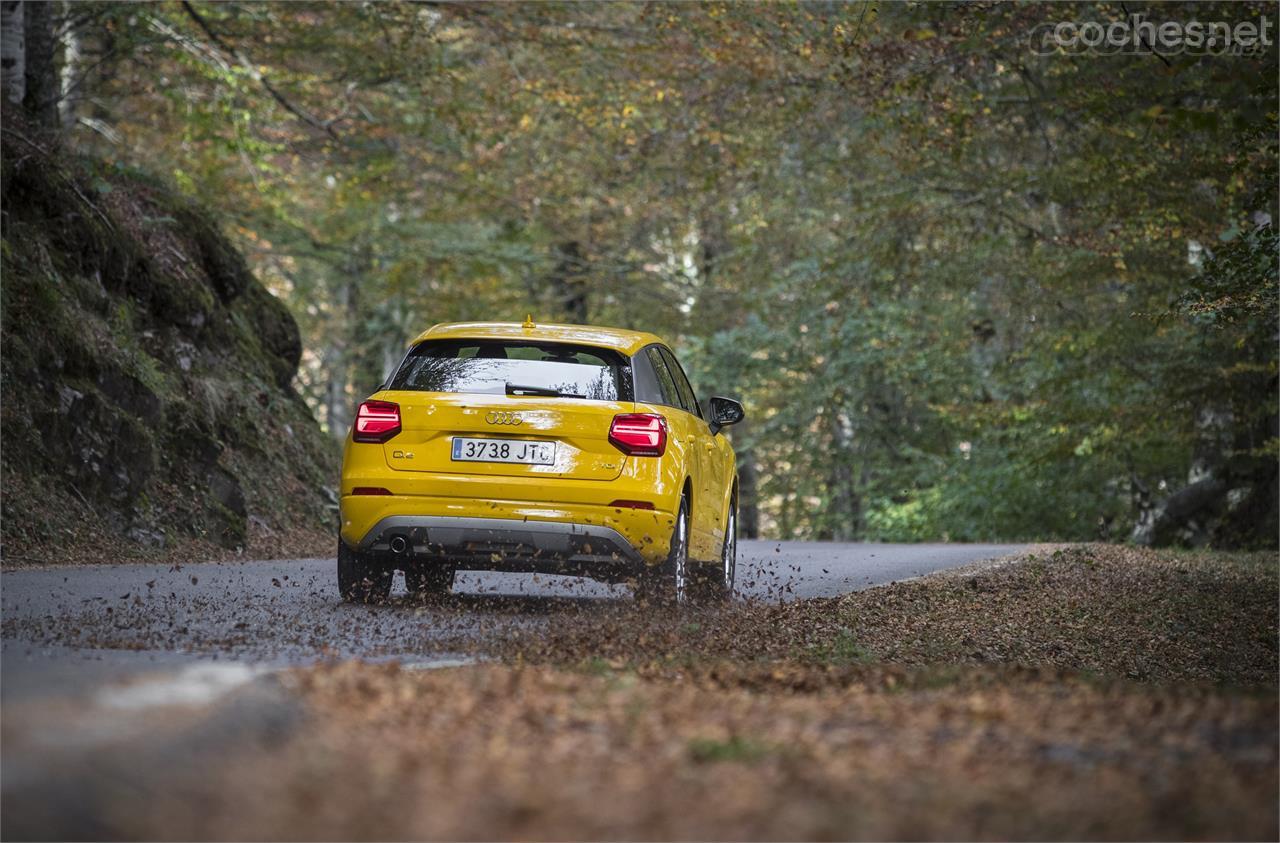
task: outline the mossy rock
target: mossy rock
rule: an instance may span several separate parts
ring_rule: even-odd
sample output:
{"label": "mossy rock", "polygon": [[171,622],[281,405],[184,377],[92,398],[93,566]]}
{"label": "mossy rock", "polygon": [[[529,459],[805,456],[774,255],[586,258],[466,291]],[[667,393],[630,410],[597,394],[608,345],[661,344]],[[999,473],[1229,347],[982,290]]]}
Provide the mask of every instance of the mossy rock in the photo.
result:
{"label": "mossy rock", "polygon": [[227,303],[253,288],[261,289],[261,285],[256,282],[243,256],[222,234],[217,224],[207,212],[185,201],[174,198],[170,208],[180,227],[197,249],[197,255],[221,301]]}
{"label": "mossy rock", "polygon": [[[88,511],[126,542],[158,535],[204,537],[230,548],[245,546],[251,515],[271,527],[328,526],[328,496],[322,486],[336,476],[336,453],[291,385],[301,354],[300,334],[287,308],[254,278],[244,259],[208,212],[151,177],[77,159],[36,135],[31,143],[5,132],[0,153],[0,186],[5,196],[6,226],[0,249],[0,272],[3,276],[0,405],[4,442],[4,491],[40,488],[46,512]],[[0,527],[6,555],[43,552],[35,545],[53,524],[38,524],[34,514],[9,505]]]}

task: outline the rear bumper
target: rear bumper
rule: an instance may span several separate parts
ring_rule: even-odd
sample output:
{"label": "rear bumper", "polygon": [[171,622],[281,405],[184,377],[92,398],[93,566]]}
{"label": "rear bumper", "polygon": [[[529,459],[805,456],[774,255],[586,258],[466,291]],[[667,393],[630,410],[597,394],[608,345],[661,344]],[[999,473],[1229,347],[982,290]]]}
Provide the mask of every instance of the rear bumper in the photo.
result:
{"label": "rear bumper", "polygon": [[[580,523],[449,516],[389,516],[380,520],[366,535],[359,545],[359,551],[401,559],[408,565],[415,561],[426,562],[445,557],[455,568],[597,575],[607,577],[623,577],[645,567],[643,556],[619,533],[610,527]],[[407,549],[398,556],[392,552],[392,541],[399,536],[407,542]]]}
{"label": "rear bumper", "polygon": [[549,504],[504,500],[484,500],[406,495],[380,496],[347,495],[341,498],[341,536],[348,546],[369,553],[390,553],[390,540],[397,535],[403,536],[418,555],[448,555],[466,568],[540,571],[575,567],[621,565],[634,570],[639,565],[654,565],[666,559],[675,518],[667,512],[582,504]]}

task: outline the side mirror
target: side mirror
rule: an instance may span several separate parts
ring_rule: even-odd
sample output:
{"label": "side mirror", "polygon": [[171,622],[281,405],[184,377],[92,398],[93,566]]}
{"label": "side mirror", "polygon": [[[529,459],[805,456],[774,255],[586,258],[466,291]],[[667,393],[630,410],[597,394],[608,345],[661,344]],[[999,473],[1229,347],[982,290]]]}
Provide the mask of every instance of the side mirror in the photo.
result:
{"label": "side mirror", "polygon": [[709,402],[710,408],[710,417],[709,425],[713,435],[719,432],[722,428],[742,421],[745,417],[745,412],[741,403],[733,399],[713,395]]}

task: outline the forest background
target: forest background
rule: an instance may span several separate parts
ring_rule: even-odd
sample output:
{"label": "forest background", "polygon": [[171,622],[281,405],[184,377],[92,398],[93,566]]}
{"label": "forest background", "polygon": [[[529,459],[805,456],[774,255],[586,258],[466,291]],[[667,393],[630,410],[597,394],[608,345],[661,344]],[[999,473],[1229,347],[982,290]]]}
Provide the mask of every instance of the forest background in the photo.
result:
{"label": "forest background", "polygon": [[[1274,4],[967,4],[117,3],[5,3],[5,100],[104,168],[100,193],[111,191],[111,172],[161,180],[214,212],[262,282],[289,307],[301,328],[302,364],[294,383],[338,449],[356,403],[378,385],[414,335],[437,321],[534,319],[651,329],[675,344],[700,393],[739,396],[750,419],[732,432],[740,457],[744,532],[772,537],[860,540],[1135,540],[1143,543],[1273,547],[1277,541],[1277,63]],[[1087,51],[1037,48],[1045,25],[1133,21],[1222,21],[1272,32],[1249,49]]]}

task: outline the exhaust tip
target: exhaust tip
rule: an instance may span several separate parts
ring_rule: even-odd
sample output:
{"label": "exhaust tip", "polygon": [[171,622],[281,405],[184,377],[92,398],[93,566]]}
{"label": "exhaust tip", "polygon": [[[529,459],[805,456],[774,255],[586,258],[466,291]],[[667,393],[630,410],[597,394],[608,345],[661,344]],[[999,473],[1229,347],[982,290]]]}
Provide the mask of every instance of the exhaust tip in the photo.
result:
{"label": "exhaust tip", "polygon": [[397,555],[404,554],[408,549],[410,545],[404,536],[398,535],[391,538],[389,545],[391,551]]}

